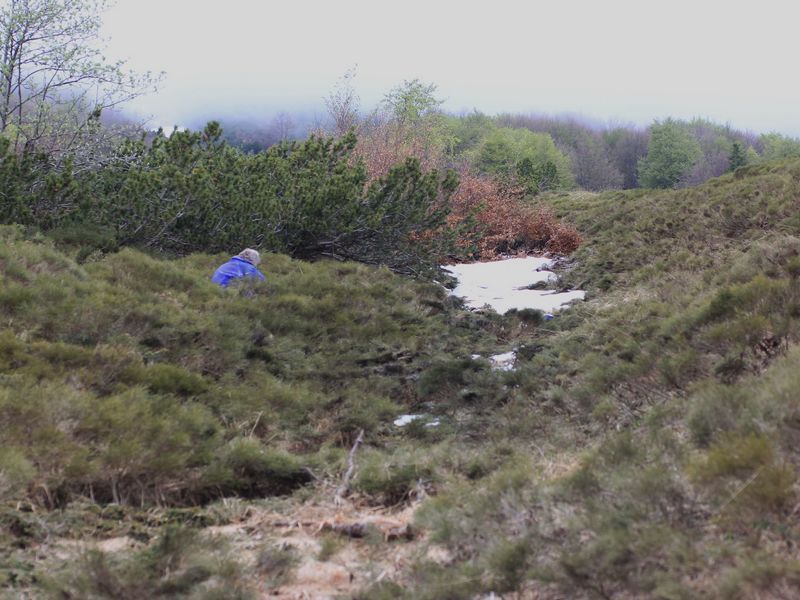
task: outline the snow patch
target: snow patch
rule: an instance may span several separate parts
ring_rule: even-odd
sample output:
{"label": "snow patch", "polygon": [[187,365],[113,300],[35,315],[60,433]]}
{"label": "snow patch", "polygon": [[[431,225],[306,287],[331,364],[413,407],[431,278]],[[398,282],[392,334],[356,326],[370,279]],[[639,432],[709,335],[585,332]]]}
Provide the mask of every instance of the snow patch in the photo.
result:
{"label": "snow patch", "polygon": [[[398,427],[403,427],[419,419],[427,418],[425,415],[415,414],[409,414],[405,415],[402,415],[393,421],[394,425]],[[424,427],[436,427],[440,425],[440,419],[434,419],[424,424]]]}
{"label": "snow patch", "polygon": [[553,263],[548,259],[537,257],[526,257],[495,261],[453,265],[442,267],[458,280],[458,285],[450,294],[464,298],[467,306],[476,309],[488,305],[501,315],[512,309],[537,309],[547,313],[555,312],[575,300],[584,299],[585,291],[573,291],[558,293],[546,290],[532,290],[527,288],[535,283],[553,281],[557,276],[552,272],[545,269]]}
{"label": "snow patch", "polygon": [[515,351],[511,351],[505,353],[494,355],[489,357],[493,369],[504,371],[510,371],[514,370],[514,364],[516,359],[516,355]]}
{"label": "snow patch", "polygon": [[418,419],[422,418],[422,415],[402,415],[393,421],[394,425],[400,427],[405,426]]}

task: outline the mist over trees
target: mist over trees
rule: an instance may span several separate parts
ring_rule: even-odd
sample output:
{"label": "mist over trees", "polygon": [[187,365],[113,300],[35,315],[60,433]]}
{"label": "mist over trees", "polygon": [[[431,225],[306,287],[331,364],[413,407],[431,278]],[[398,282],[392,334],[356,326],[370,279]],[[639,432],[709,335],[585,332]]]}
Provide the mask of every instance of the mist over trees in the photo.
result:
{"label": "mist over trees", "polygon": [[[463,177],[492,178],[530,194],[575,188],[596,191],[642,187],[688,187],[749,163],[800,156],[800,141],[774,132],[761,135],[741,131],[703,119],[654,121],[649,127],[596,125],[577,118],[519,114],[486,115],[476,112],[459,115],[445,113],[435,84],[412,78],[387,91],[382,101],[372,109],[363,108],[355,86],[356,69],[346,72],[323,102],[328,122],[282,111],[257,118],[242,116],[222,120],[221,140],[247,153],[258,153],[281,143],[305,139],[311,132],[340,138],[353,131],[358,139],[353,154],[365,162],[369,180],[386,175],[393,166],[413,156],[424,169],[454,169]],[[43,152],[54,165],[70,161],[80,168],[90,168],[112,152],[121,137],[138,135],[127,122],[110,125],[105,113],[154,88],[159,78],[126,70],[124,63],[107,61],[100,49],[99,30],[106,0],[8,0],[0,6],[0,133],[15,154]]]}
{"label": "mist over trees", "polygon": [[[417,156],[423,164],[500,178],[520,184],[533,193],[555,189],[577,188],[592,191],[646,187],[686,187],[696,185],[743,165],[800,156],[800,140],[774,132],[760,135],[701,118],[687,120],[668,118],[654,121],[648,128],[629,125],[599,125],[570,116],[564,117],[509,113],[493,116],[476,111],[453,115],[442,110],[435,86],[415,80],[405,82],[386,94],[385,101],[370,111],[364,111],[354,87],[355,72],[348,72],[324,101],[328,113],[326,122],[300,123],[293,134],[301,139],[309,127],[314,131],[340,137],[352,129],[359,136],[359,152],[376,173],[385,173],[389,165],[408,156]],[[223,122],[225,140],[246,151],[259,151],[281,141],[275,125],[277,116],[260,123],[256,121]],[[537,183],[547,162],[555,166],[556,175]]]}

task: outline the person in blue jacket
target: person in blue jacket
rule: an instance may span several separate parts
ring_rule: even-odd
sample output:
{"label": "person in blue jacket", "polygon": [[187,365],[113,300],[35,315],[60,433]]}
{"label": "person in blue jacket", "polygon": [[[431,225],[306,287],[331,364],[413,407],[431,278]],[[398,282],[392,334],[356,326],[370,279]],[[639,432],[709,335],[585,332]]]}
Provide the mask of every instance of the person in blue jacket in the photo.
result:
{"label": "person in blue jacket", "polygon": [[212,277],[212,282],[219,284],[223,287],[227,287],[232,279],[253,277],[261,280],[265,280],[265,276],[256,268],[261,261],[259,253],[255,250],[247,248],[217,269]]}

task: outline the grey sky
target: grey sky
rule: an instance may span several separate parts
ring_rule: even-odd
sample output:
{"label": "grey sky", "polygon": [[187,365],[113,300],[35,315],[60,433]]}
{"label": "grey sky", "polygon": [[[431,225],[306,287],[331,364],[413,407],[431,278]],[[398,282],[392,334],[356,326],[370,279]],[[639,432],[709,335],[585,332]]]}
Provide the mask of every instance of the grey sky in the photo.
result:
{"label": "grey sky", "polygon": [[108,56],[126,58],[136,70],[167,71],[159,93],[139,100],[134,108],[165,124],[180,123],[195,116],[271,115],[278,111],[324,111],[322,99],[346,70],[357,64],[355,86],[366,109],[372,107],[389,88],[414,77],[436,84],[448,110],[478,109],[491,114],[499,112],[576,113],[598,120],[647,124],[654,118],[702,116],[743,129],[799,134],[800,79],[797,75],[797,27],[800,5],[789,0],[727,1],[570,0],[469,2],[445,0],[402,0],[390,2],[358,0],[120,0],[106,15],[105,34],[110,37]]}

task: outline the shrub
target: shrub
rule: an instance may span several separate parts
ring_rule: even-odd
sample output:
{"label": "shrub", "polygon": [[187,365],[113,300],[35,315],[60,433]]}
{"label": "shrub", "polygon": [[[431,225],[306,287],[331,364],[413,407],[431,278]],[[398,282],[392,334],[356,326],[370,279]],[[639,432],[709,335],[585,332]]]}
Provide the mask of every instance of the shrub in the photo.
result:
{"label": "shrub", "polygon": [[715,590],[718,598],[729,598],[733,600],[743,600],[765,594],[770,594],[771,589],[779,598],[785,590],[791,596],[790,589],[796,589],[800,582],[800,565],[795,561],[788,560],[781,556],[762,551],[756,551],[739,558],[736,565],[723,572],[721,579]]}
{"label": "shrub", "polygon": [[25,287],[14,284],[4,286],[0,293],[0,306],[6,314],[13,314],[19,311],[26,305],[30,304],[34,301],[35,297],[32,291]]}
{"label": "shrub", "polygon": [[[532,207],[522,201],[520,193],[491,179],[479,177],[466,170],[460,174],[460,183],[452,198],[453,213],[449,218],[453,223],[474,218],[480,235],[477,242],[477,254],[484,259],[491,259],[500,254],[518,251],[542,250],[564,254],[570,254],[578,248],[582,239],[574,227],[558,222],[553,211],[542,206]],[[473,242],[472,237],[462,237],[458,245],[469,253]]]}
{"label": "shrub", "polygon": [[406,455],[387,457],[376,452],[372,452],[361,458],[354,484],[355,488],[373,497],[383,504],[392,505],[407,500],[411,491],[419,484],[429,483],[433,476],[433,471],[426,461],[414,455]]}
{"label": "shrub", "polygon": [[721,434],[732,431],[737,428],[739,418],[748,395],[735,387],[710,384],[700,389],[691,396],[687,423],[693,442],[698,446],[707,447]]}
{"label": "shrub", "polygon": [[488,552],[488,568],[492,578],[491,588],[497,592],[504,593],[512,591],[518,588],[527,574],[530,542],[526,540],[511,540],[500,542]]}
{"label": "shrub", "polygon": [[285,493],[311,481],[311,476],[297,457],[284,452],[267,448],[256,439],[236,438],[229,443],[215,462],[208,469],[205,476],[205,493],[211,493],[215,490],[221,495],[236,494],[245,497],[261,497]]}
{"label": "shrub", "polygon": [[339,550],[342,546],[342,539],[340,535],[328,534],[327,535],[323,535],[320,541],[320,547],[316,556],[316,560],[323,562],[326,562],[332,558]]}
{"label": "shrub", "polygon": [[703,460],[696,464],[693,469],[693,474],[700,480],[710,481],[722,477],[739,476],[739,477],[748,475],[758,468],[770,463],[774,460],[774,451],[768,438],[755,434],[740,436],[731,434],[723,437],[709,449]]}
{"label": "shrub", "polygon": [[419,380],[418,387],[419,394],[423,398],[428,398],[439,394],[443,394],[465,385],[471,380],[470,374],[480,371],[485,370],[485,366],[480,362],[469,359],[459,359],[457,360],[445,360],[435,362],[423,372]]}
{"label": "shrub", "polygon": [[[793,488],[796,478],[795,470],[790,466],[779,462],[769,438],[753,433],[745,436],[730,434],[721,437],[719,441],[710,447],[705,456],[693,464],[690,471],[695,480],[710,486],[724,499],[722,509],[738,509],[734,516],[741,516],[742,511],[751,511],[755,515],[762,515],[766,513],[780,513],[791,502],[795,495]],[[731,479],[746,481],[734,490],[724,484]]]}
{"label": "shrub", "polygon": [[21,497],[27,486],[34,478],[36,474],[36,470],[33,464],[18,450],[14,448],[2,448],[0,451],[0,500],[3,500]]}
{"label": "shrub", "polygon": [[142,375],[142,379],[154,393],[168,393],[186,396],[196,396],[208,390],[208,385],[202,377],[177,366],[166,364],[156,364],[145,369]]}
{"label": "shrub", "polygon": [[94,220],[113,229],[120,243],[184,254],[193,250],[220,251],[231,248],[251,246],[301,257],[338,256],[412,272],[431,267],[450,245],[450,232],[444,220],[448,212],[448,199],[455,182],[451,175],[440,176],[436,171],[423,172],[417,159],[396,160],[380,177],[369,182],[363,163],[354,157],[356,137],[351,133],[336,140],[313,136],[302,142],[285,142],[256,155],[248,155],[222,143],[220,125],[210,122],[203,132],[178,132],[168,137],[159,135],[150,144],[129,142],[119,150],[130,158],[124,164],[113,161],[93,175],[90,185],[97,190],[97,200],[91,208]]}
{"label": "shrub", "polygon": [[297,565],[299,559],[293,547],[287,544],[281,546],[277,546],[272,544],[266,544],[258,551],[256,559],[256,568],[260,574],[266,577],[269,587],[276,587],[284,584],[289,581],[292,575],[292,571]]}
{"label": "shrub", "polygon": [[240,563],[229,556],[226,547],[219,540],[200,536],[191,530],[168,525],[149,546],[126,557],[119,557],[95,550],[86,551],[76,566],[63,573],[47,576],[46,589],[60,597],[72,597],[123,600],[159,597],[177,597],[229,598],[233,600],[246,600],[254,597],[254,591]]}

